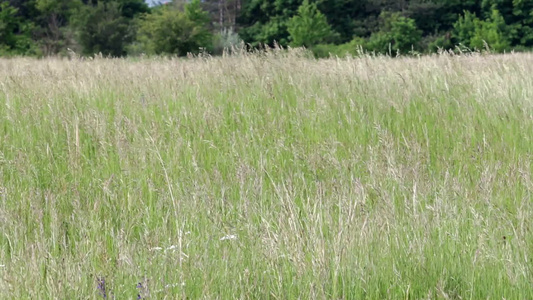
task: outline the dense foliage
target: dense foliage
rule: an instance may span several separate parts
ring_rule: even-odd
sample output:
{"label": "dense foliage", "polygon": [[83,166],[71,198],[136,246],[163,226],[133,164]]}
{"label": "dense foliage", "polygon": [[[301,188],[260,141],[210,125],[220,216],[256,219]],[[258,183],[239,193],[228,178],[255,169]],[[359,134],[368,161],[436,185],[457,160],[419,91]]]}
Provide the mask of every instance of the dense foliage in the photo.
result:
{"label": "dense foliage", "polygon": [[184,11],[166,8],[160,9],[149,15],[141,19],[138,33],[139,47],[136,51],[159,54],[170,54],[185,55],[190,52],[194,52],[203,47],[210,45],[212,38],[211,32],[207,28],[209,21],[209,17],[206,12],[201,9],[199,0],[194,0],[184,7]]}
{"label": "dense foliage", "polygon": [[253,47],[260,47],[264,45],[304,46],[313,50],[317,56],[333,54],[357,53],[358,49],[380,53],[401,54],[434,52],[440,49],[490,49],[497,52],[529,49],[533,47],[533,0],[275,0],[211,0],[195,1],[179,0],[151,7],[143,0],[2,0],[0,7],[0,55],[54,55],[66,53],[68,48],[85,55],[101,54],[115,56],[144,53],[184,55],[204,50],[220,53],[223,48],[230,47],[243,41]]}

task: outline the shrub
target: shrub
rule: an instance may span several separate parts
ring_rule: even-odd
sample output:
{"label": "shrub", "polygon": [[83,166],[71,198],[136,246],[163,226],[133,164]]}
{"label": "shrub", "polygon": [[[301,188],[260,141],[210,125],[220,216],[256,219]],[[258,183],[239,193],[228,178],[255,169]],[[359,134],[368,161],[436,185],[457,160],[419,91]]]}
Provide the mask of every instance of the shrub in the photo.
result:
{"label": "shrub", "polygon": [[494,9],[490,17],[486,20],[481,20],[474,14],[465,11],[464,15],[460,17],[458,21],[454,25],[454,36],[458,42],[463,44],[468,47],[476,49],[481,49],[485,48],[485,44],[489,46],[493,51],[502,52],[510,48],[510,38],[509,40],[510,31],[499,11]]}
{"label": "shrub", "polygon": [[368,49],[374,51],[381,53],[396,52],[406,53],[414,49],[418,49],[418,44],[420,41],[423,33],[418,29],[414,20],[410,18],[403,17],[398,13],[383,12],[380,16],[380,19],[382,24],[379,32],[372,34],[368,42]]}
{"label": "shrub", "polygon": [[218,33],[214,35],[213,48],[213,54],[222,54],[226,50],[230,50],[235,47],[239,47],[243,42],[239,35],[231,29],[227,29],[225,28]]}
{"label": "shrub", "polygon": [[201,9],[199,0],[194,0],[186,5],[183,11],[174,7],[165,6],[160,8],[153,13],[145,16],[140,22],[138,36],[139,50],[149,54],[174,54],[182,56],[192,53],[198,53],[203,48],[211,49],[212,45],[212,35],[208,28],[209,22],[209,18],[206,12]]}
{"label": "shrub", "polygon": [[357,37],[348,43],[338,45],[332,44],[319,44],[312,47],[311,50],[316,58],[326,58],[332,56],[344,57],[348,55],[354,56],[359,55],[365,46],[365,40]]}
{"label": "shrub", "polygon": [[437,52],[442,49],[447,50],[451,49],[453,48],[453,44],[451,40],[451,34],[449,33],[444,33],[446,34],[436,35],[429,35],[422,38],[419,44],[421,49],[427,49],[427,52],[433,53]]}

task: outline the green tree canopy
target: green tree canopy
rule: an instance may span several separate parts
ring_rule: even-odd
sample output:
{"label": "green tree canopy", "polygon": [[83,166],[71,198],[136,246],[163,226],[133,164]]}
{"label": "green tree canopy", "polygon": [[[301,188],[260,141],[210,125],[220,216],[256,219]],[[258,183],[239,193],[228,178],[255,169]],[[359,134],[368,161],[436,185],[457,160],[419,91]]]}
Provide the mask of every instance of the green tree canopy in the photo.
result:
{"label": "green tree canopy", "polygon": [[18,16],[18,8],[13,7],[7,2],[2,2],[0,5],[0,55],[11,54],[34,54],[36,50],[35,45],[31,38],[31,32],[34,25],[28,20],[26,20]]}
{"label": "green tree canopy", "polygon": [[138,34],[138,42],[140,45],[140,51],[151,54],[166,54],[187,55],[187,53],[198,53],[201,48],[210,48],[212,41],[212,35],[208,28],[209,24],[209,18],[206,12],[201,9],[200,0],[193,0],[185,6],[183,11],[174,6],[168,6],[162,7],[156,10],[151,14],[145,16],[140,22]]}
{"label": "green tree canopy", "polygon": [[383,53],[396,52],[407,53],[413,48],[420,52],[433,52],[440,48],[453,49],[460,43],[471,48],[484,48],[486,43],[495,51],[533,49],[533,0],[252,0],[175,0],[167,5],[148,7],[145,0],[0,0],[0,55],[55,55],[64,53],[68,47],[84,55],[92,55],[100,52],[106,55],[119,56],[142,53],[169,53],[183,55],[189,52],[197,52],[200,47],[214,50],[219,54],[223,45],[242,40],[253,47],[278,44],[282,46],[305,46],[310,49],[320,49],[321,56],[328,53],[358,53],[360,48]]}
{"label": "green tree canopy", "polygon": [[73,32],[68,26],[71,18],[75,11],[81,7],[82,3],[80,0],[35,0],[35,7],[39,14],[35,19],[38,25],[34,31],[34,35],[37,39],[40,47],[44,55],[53,55],[65,51],[68,46],[72,47]]}
{"label": "green tree canopy", "polygon": [[86,55],[91,55],[101,53],[104,55],[118,56],[122,56],[126,54],[126,46],[133,39],[129,32],[129,23],[127,19],[122,16],[121,8],[119,3],[114,1],[108,2],[100,2],[93,6],[85,6],[79,11],[77,27],[77,39],[82,48],[82,53]]}
{"label": "green tree canopy", "polygon": [[74,16],[73,25],[76,29],[76,34],[77,40],[81,47],[83,55],[92,55],[98,53],[105,55],[118,56],[123,56],[127,54],[127,48],[135,40],[134,21],[134,17],[142,13],[148,12],[148,6],[141,0],[83,0],[85,5],[80,8]]}
{"label": "green tree canopy", "polygon": [[294,46],[312,46],[326,41],[326,39],[331,38],[335,35],[327,21],[326,17],[319,11],[315,3],[311,3],[307,0],[305,0],[299,8],[297,15],[293,16],[287,23],[287,28],[290,35],[291,45]]}
{"label": "green tree canopy", "polygon": [[493,51],[502,52],[510,49],[510,36],[512,36],[510,27],[506,25],[505,21],[498,10],[494,9],[490,17],[485,20],[480,20],[475,14],[465,11],[464,16],[460,17],[458,21],[454,25],[455,29],[454,34],[457,40],[464,45],[473,49],[484,49],[486,43]]}
{"label": "green tree canopy", "polygon": [[380,31],[376,33],[372,34],[367,45],[369,49],[377,52],[386,53],[390,51],[394,52],[407,53],[413,49],[418,49],[418,44],[421,40],[422,32],[418,29],[414,20],[402,16],[398,13],[393,13],[383,12],[380,17],[382,24]]}

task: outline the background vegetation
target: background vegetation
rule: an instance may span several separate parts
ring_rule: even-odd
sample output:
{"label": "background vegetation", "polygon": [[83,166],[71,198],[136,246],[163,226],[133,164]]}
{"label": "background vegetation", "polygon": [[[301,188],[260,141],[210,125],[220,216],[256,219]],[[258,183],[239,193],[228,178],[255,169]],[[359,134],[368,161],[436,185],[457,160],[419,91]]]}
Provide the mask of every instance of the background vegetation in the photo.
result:
{"label": "background vegetation", "polygon": [[0,63],[0,297],[7,299],[74,299],[85,298],[148,299],[241,298],[364,299],[532,299],[533,215],[533,58],[532,54],[438,56],[414,58],[367,57],[311,61],[300,50],[234,54],[223,58],[163,59],[3,59]]}
{"label": "background vegetation", "polygon": [[99,54],[117,56],[147,54],[163,54],[184,55],[205,51],[215,54],[221,54],[223,50],[243,41],[253,47],[275,46],[305,46],[312,49],[317,56],[356,54],[363,48],[367,51],[388,54],[429,53],[444,49],[490,49],[497,52],[532,49],[533,45],[533,0],[306,0],[177,0],[150,8],[143,0],[3,0],[0,6],[0,55],[27,55],[42,56],[65,54],[71,49],[83,55]]}

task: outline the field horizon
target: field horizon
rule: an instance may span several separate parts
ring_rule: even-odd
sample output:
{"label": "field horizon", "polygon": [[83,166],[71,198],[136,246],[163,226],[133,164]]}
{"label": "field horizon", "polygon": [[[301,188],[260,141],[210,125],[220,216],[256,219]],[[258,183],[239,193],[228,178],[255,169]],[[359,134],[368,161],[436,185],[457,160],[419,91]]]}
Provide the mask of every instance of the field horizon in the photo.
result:
{"label": "field horizon", "polygon": [[530,228],[533,217],[533,54],[484,55],[480,54],[396,58],[376,57],[309,59],[307,53],[297,49],[250,54],[242,53],[223,57],[119,59],[0,59],[0,299],[151,299],[206,298],[235,299],[533,299],[533,235]]}

